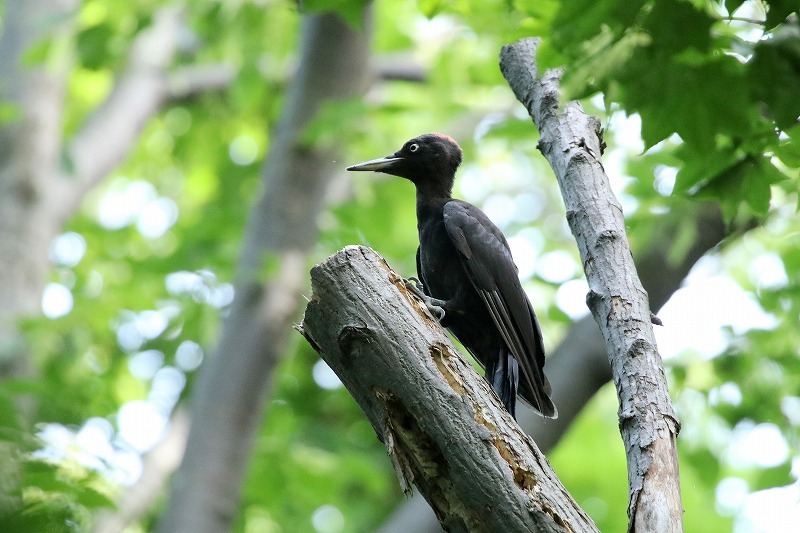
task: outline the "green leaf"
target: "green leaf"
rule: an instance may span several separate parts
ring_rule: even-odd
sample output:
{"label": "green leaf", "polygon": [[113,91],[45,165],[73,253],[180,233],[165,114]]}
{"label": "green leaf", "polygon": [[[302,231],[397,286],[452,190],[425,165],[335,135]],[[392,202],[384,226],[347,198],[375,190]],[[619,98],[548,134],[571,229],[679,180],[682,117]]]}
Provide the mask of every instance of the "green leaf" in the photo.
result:
{"label": "green leaf", "polygon": [[761,490],[776,487],[790,485],[793,481],[793,477],[791,474],[791,466],[788,462],[779,466],[765,469],[759,471],[751,487],[753,491]]}
{"label": "green leaf", "polygon": [[698,62],[698,57],[691,53],[675,57],[665,56],[654,50],[639,50],[626,71],[618,80],[624,85],[620,98],[629,110],[638,111],[642,117],[642,135],[647,149],[676,132],[697,151],[713,151],[716,147],[716,136],[722,134],[738,135],[749,129],[747,88],[742,73],[742,68],[735,59],[726,56]]}
{"label": "green leaf", "polygon": [[[652,36],[652,47],[658,49],[659,53],[668,54],[674,54],[688,48],[692,48],[702,51],[707,51],[711,42],[711,36],[710,31],[713,20],[705,11],[701,11],[688,2],[681,0],[660,0],[655,3],[644,24],[644,29]],[[680,27],[680,31],[675,30]]]}
{"label": "green leaf", "polygon": [[57,493],[73,497],[80,504],[88,508],[113,507],[113,502],[109,497],[92,487],[91,483],[101,483],[99,475],[94,472],[90,471],[80,478],[75,478],[62,472],[58,465],[43,461],[34,460],[26,462],[24,470],[24,487],[36,487],[46,492]]}
{"label": "green leaf", "polygon": [[675,154],[683,163],[677,175],[673,193],[684,193],[699,185],[715,178],[740,162],[741,157],[729,150],[719,150],[706,154],[693,150],[685,144],[675,149]]}
{"label": "green leaf", "polygon": [[744,0],[725,0],[724,5],[730,16],[744,3]]}
{"label": "green leaf", "polygon": [[9,428],[13,432],[22,429],[22,425],[20,423],[20,417],[13,397],[4,391],[0,391],[0,431],[3,431],[3,435],[7,435]]}
{"label": "green leaf", "polygon": [[785,178],[783,174],[775,168],[768,158],[750,155],[743,158],[720,173],[698,188],[694,194],[695,199],[711,199],[720,201],[727,219],[732,220],[742,203],[748,206],[753,213],[762,217],[768,212],[771,198],[771,185]]}
{"label": "green leaf", "polygon": [[777,171],[767,160],[758,160],[752,164],[745,166],[744,173],[742,179],[742,193],[744,200],[756,214],[765,215],[769,209],[771,193],[770,186],[776,176],[770,170]]}
{"label": "green leaf", "polygon": [[362,28],[364,21],[364,12],[369,0],[303,0],[300,5],[302,10],[306,12],[317,13],[332,11],[337,13],[349,24],[355,28]]}
{"label": "green leaf", "polygon": [[748,78],[755,97],[767,104],[776,123],[780,128],[785,129],[795,125],[800,114],[800,45],[800,30],[795,29],[761,42],[756,46],[752,60],[748,64]]}
{"label": "green leaf", "polygon": [[651,38],[647,33],[640,31],[630,31],[616,41],[608,28],[604,27],[601,32],[585,43],[586,59],[576,63],[575,67],[566,71],[561,86],[565,100],[585,98],[596,92],[610,79],[617,75],[621,69],[633,56],[637,49],[650,44]]}
{"label": "green leaf", "polygon": [[444,9],[446,4],[446,0],[418,0],[418,5],[421,12],[428,18],[432,18],[438,14]]}
{"label": "green leaf", "polygon": [[798,12],[798,5],[797,0],[769,0],[767,3],[769,7],[767,11],[765,29],[769,30],[785,21],[788,16],[792,13]]}
{"label": "green leaf", "polygon": [[786,131],[786,138],[782,140],[773,148],[773,152],[787,167],[794,168],[800,168],[800,124]]}
{"label": "green leaf", "polygon": [[48,60],[55,45],[55,40],[52,38],[44,38],[30,45],[24,53],[22,59],[22,64],[26,66],[35,66],[44,64]]}
{"label": "green leaf", "polygon": [[16,104],[11,102],[5,101],[0,101],[0,125],[14,122],[18,120],[21,116],[21,111],[20,107]]}
{"label": "green leaf", "polygon": [[109,55],[109,44],[114,36],[114,30],[109,25],[103,24],[90,27],[80,32],[77,37],[77,51],[82,65],[91,70],[98,70],[104,67],[108,61]]}
{"label": "green leaf", "polygon": [[609,31],[618,39],[633,24],[636,17],[643,8],[645,3],[641,0],[615,0],[600,2],[593,0],[577,0],[579,1],[562,2],[561,7],[554,20],[551,38],[555,47],[564,53],[572,57],[576,57],[578,50],[574,45],[582,41],[588,41],[603,31]]}

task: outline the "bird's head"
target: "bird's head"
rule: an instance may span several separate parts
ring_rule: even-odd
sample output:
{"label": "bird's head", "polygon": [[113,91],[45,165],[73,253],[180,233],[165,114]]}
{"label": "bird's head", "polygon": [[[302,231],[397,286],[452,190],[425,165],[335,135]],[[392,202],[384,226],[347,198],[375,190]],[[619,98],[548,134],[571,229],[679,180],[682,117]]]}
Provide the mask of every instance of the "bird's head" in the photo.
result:
{"label": "bird's head", "polygon": [[462,150],[454,139],[446,135],[435,133],[421,135],[406,142],[400,150],[385,157],[364,162],[348,167],[347,171],[375,171],[402,177],[414,182],[417,187],[426,187],[442,188],[446,190],[448,194],[452,186],[456,170],[462,161]]}

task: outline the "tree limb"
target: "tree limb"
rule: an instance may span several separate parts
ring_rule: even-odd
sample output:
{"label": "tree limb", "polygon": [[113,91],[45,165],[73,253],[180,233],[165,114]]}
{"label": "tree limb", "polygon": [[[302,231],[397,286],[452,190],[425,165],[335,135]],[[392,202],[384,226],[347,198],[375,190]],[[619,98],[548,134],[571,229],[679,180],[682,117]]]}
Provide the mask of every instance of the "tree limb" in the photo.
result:
{"label": "tree limb", "polygon": [[162,106],[167,94],[167,81],[166,70],[171,63],[177,48],[183,19],[183,10],[177,6],[171,5],[160,9],[154,16],[153,25],[140,33],[134,40],[128,60],[129,67],[117,80],[108,97],[90,117],[67,145],[67,152],[73,171],[64,176],[58,184],[58,194],[62,199],[58,216],[62,222],[70,216],[87,191],[107,176],[108,172],[120,163],[133,147],[146,123]]}
{"label": "tree limb", "polygon": [[413,482],[433,507],[445,530],[462,532],[573,531],[597,531],[593,523],[567,492],[533,441],[524,434],[493,393],[488,383],[461,357],[437,322],[431,318],[423,304],[406,289],[403,281],[376,253],[365,247],[351,245],[312,269],[312,295],[300,330],[349,389],[383,442],[406,493]]}
{"label": "tree limb", "polygon": [[65,175],[57,185],[58,207],[57,216],[60,224],[71,215],[87,191],[104,179],[132,150],[147,122],[171,100],[194,96],[202,92],[217,90],[227,87],[235,77],[235,69],[227,64],[193,65],[170,71],[173,60],[179,48],[184,22],[184,9],[176,5],[168,5],[155,12],[153,25],[141,32],[133,41],[128,59],[128,67],[116,81],[109,95],[88,119],[67,145],[67,151],[72,170]]}
{"label": "tree limb", "polygon": [[627,240],[621,206],[613,194],[600,160],[603,147],[599,120],[585,114],[578,102],[568,102],[559,114],[559,71],[548,71],[540,79],[535,61],[538,39],[523,39],[512,45],[503,46],[500,56],[501,71],[517,97],[526,107],[540,131],[540,149],[554,170],[565,201],[568,222],[577,242],[590,290],[586,300],[603,334],[620,402],[620,426],[628,460],[629,502],[629,531],[681,531],[682,516],[676,442],[679,425],[672,408],[663,369],[653,334],[647,295],[638,278]]}
{"label": "tree limb", "polygon": [[[4,252],[4,260],[0,264],[0,299],[4,304],[0,310],[0,379],[6,375],[20,375],[29,371],[26,344],[19,334],[16,321],[21,317],[38,314],[43,286],[49,266],[48,247],[89,189],[101,181],[132,149],[146,123],[179,88],[184,93],[197,88],[202,80],[207,87],[218,88],[223,79],[219,73],[212,79],[199,80],[198,71],[168,74],[183,24],[182,9],[169,5],[156,12],[153,24],[134,39],[129,56],[127,69],[117,81],[111,93],[65,147],[62,143],[65,84],[71,63],[68,51],[74,44],[74,27],[79,9],[77,0],[10,0],[5,2],[0,33],[0,98],[13,117],[0,122],[0,247]],[[49,40],[61,42],[33,64],[25,58],[33,47]],[[189,80],[179,84],[175,78],[181,74]]]}
{"label": "tree limb", "polygon": [[172,100],[179,100],[189,98],[212,91],[218,91],[227,88],[233,81],[237,73],[232,64],[222,62],[214,64],[193,65],[174,70],[168,77],[167,88],[167,99]]}

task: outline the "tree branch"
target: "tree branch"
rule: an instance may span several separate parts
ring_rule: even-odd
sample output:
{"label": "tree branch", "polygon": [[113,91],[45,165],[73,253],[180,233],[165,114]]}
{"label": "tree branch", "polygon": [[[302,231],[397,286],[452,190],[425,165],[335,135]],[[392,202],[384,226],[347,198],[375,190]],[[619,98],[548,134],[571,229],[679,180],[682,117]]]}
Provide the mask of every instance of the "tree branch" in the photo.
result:
{"label": "tree branch", "polygon": [[104,179],[131,151],[147,123],[169,100],[190,97],[204,91],[218,90],[228,86],[235,76],[235,70],[228,64],[216,64],[189,66],[170,72],[170,67],[177,52],[184,23],[184,9],[176,5],[162,7],[155,15],[153,25],[140,33],[132,44],[126,71],[119,77],[107,98],[94,112],[67,145],[67,152],[73,171],[61,179],[56,194],[59,198],[57,215],[61,222],[70,216],[87,191]]}
{"label": "tree branch", "polygon": [[600,161],[603,146],[599,120],[585,114],[578,102],[568,102],[559,114],[559,71],[548,71],[540,79],[535,59],[538,39],[523,39],[512,45],[504,46],[500,55],[500,68],[518,99],[524,104],[540,131],[540,149],[554,170],[565,201],[568,222],[577,242],[590,289],[586,300],[603,334],[620,402],[620,426],[628,460],[629,502],[629,531],[681,531],[682,516],[676,442],[679,425],[672,408],[663,369],[653,334],[647,295],[638,278],[627,240],[621,206],[613,194]]}
{"label": "tree branch", "polygon": [[177,69],[168,76],[167,98],[171,100],[179,100],[189,98],[212,91],[219,91],[228,87],[233,81],[237,73],[235,68],[230,63],[217,63],[215,64],[193,65]]}
{"label": "tree branch", "polygon": [[413,482],[433,507],[444,528],[449,531],[596,531],[594,524],[572,499],[532,440],[524,434],[493,393],[488,383],[461,357],[437,322],[429,315],[423,304],[406,289],[403,281],[372,249],[351,245],[312,269],[312,295],[300,330],[340,378],[362,408],[385,446],[405,492],[409,493]]}
{"label": "tree branch", "polygon": [[183,17],[182,9],[175,6],[167,6],[155,13],[153,25],[140,33],[132,44],[128,68],[116,82],[108,97],[75,135],[66,148],[74,172],[62,178],[60,196],[68,201],[62,202],[60,217],[64,219],[70,216],[87,191],[105,178],[109,171],[121,162],[134,145],[147,122],[161,107],[167,94],[167,79],[165,71],[171,63],[177,48]]}
{"label": "tree branch", "polygon": [[396,53],[386,54],[376,56],[374,62],[373,68],[378,79],[385,81],[403,81],[421,83],[426,81],[429,74],[427,69],[416,60],[411,52],[400,52]]}

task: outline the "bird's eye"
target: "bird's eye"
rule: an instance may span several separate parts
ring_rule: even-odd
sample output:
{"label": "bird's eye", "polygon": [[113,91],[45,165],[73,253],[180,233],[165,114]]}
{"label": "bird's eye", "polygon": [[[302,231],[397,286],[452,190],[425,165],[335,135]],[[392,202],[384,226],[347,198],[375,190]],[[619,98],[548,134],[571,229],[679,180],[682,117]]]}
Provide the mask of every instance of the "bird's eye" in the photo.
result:
{"label": "bird's eye", "polygon": [[411,144],[408,149],[409,149],[410,152],[415,152],[419,149],[419,145],[415,143],[413,144]]}

